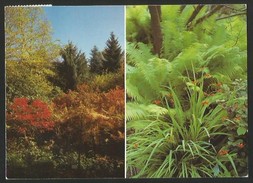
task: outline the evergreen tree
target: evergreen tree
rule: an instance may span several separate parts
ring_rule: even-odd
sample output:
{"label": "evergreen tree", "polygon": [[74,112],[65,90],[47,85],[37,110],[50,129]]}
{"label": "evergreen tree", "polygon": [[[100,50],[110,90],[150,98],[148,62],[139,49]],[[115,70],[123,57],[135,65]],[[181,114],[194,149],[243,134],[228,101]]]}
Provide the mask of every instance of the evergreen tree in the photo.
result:
{"label": "evergreen tree", "polygon": [[86,58],[84,53],[80,53],[82,52],[78,50],[76,46],[74,46],[71,42],[66,45],[64,49],[61,50],[61,55],[63,59],[63,61],[59,66],[59,73],[62,78],[64,83],[62,83],[63,90],[65,91],[70,90],[68,89],[75,90],[77,86],[77,85],[84,81],[87,77],[89,71]]}
{"label": "evergreen tree", "polygon": [[95,45],[91,51],[90,66],[90,72],[98,74],[101,74],[103,71],[103,63],[102,59],[103,59],[102,53],[99,52],[96,46]]}
{"label": "evergreen tree", "polygon": [[108,71],[109,72],[117,72],[120,67],[121,63],[121,58],[123,54],[120,46],[117,39],[114,34],[113,31],[110,35],[110,37],[107,41],[106,43],[106,47],[103,53],[104,59],[103,66],[104,70]]}

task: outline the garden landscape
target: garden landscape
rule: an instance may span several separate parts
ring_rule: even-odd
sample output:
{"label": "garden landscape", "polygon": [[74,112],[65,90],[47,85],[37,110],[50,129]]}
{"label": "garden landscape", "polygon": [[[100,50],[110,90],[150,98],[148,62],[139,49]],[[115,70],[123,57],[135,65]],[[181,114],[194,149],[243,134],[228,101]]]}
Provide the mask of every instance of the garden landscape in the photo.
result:
{"label": "garden landscape", "polygon": [[9,6],[5,7],[5,42],[6,100],[5,104],[6,124],[6,175],[7,179],[57,178],[226,178],[249,177],[248,86],[247,4],[182,4],[180,5],[138,5],[116,6],[67,6],[45,7]]}
{"label": "garden landscape", "polygon": [[[95,44],[90,51],[90,58],[70,40],[65,45],[53,39],[52,27],[46,17],[45,10],[41,7],[5,7],[6,61],[6,98],[7,178],[91,178],[124,177],[124,113],[125,109],[124,78],[124,51],[118,41],[117,37],[113,31],[109,32],[104,43],[104,49],[100,50]],[[72,7],[68,12],[79,12],[78,8]],[[83,12],[89,11],[84,8]],[[63,8],[61,11],[68,11]],[[71,33],[66,32],[65,36]],[[84,35],[79,35],[80,39]]]}

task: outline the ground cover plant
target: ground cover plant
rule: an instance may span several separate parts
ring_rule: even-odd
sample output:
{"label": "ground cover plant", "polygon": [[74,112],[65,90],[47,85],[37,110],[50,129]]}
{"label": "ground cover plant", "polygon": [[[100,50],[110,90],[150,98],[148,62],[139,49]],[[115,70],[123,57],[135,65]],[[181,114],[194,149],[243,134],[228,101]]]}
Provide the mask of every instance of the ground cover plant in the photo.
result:
{"label": "ground cover plant", "polygon": [[89,178],[124,177],[124,114],[125,110],[124,73],[124,61],[122,49],[114,32],[108,35],[108,39],[105,43],[105,49],[101,51],[95,46],[91,51],[90,59],[72,42],[63,45],[53,40],[51,28],[42,8],[14,7],[5,7],[5,17],[6,55],[5,59],[6,67],[6,124],[7,178]]}
{"label": "ground cover plant", "polygon": [[149,177],[153,178],[186,177],[239,177],[248,175],[248,153],[247,148],[248,144],[247,111],[247,64],[246,5],[200,5],[128,6],[126,10],[127,48],[126,80],[127,102],[126,106],[127,132],[127,176],[132,178]]}

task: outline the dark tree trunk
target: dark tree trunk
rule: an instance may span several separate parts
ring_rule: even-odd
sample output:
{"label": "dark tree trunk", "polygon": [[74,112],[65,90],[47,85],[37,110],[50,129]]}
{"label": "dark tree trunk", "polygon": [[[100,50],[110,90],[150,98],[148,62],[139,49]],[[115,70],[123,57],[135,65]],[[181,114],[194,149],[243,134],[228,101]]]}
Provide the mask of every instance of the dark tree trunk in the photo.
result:
{"label": "dark tree trunk", "polygon": [[162,37],[161,24],[160,26],[161,18],[161,6],[148,6],[151,17],[151,24],[153,43],[153,50],[156,55],[157,53],[159,57],[160,57],[162,45],[162,41],[163,41]]}
{"label": "dark tree trunk", "polygon": [[196,17],[200,11],[204,6],[205,5],[198,5],[195,9],[190,17],[186,23],[187,29],[189,29],[190,25],[192,22]]}

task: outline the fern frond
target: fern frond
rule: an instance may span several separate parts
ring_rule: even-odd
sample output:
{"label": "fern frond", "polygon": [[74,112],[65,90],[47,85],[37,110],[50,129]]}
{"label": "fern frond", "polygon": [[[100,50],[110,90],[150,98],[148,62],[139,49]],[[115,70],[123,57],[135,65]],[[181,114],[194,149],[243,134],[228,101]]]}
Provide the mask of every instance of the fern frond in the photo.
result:
{"label": "fern frond", "polygon": [[157,105],[153,104],[146,105],[142,104],[139,104],[135,102],[128,102],[126,105],[126,117],[127,121],[138,120],[142,119],[146,119],[151,116],[159,117],[159,116],[163,115],[169,111],[167,109]]}
{"label": "fern frond", "polygon": [[128,102],[126,105],[126,119],[127,121],[134,120],[144,119],[149,115],[146,109],[145,110],[145,105],[140,104],[132,102]]}
{"label": "fern frond", "polygon": [[137,65],[143,63],[147,63],[150,58],[156,57],[151,53],[151,49],[148,45],[141,43],[131,43],[127,42],[127,49],[126,47],[127,53],[127,63],[131,65]]}
{"label": "fern frond", "polygon": [[127,6],[127,10],[126,17],[127,25],[126,29],[127,35],[127,40],[135,42],[133,41],[139,42],[143,40],[145,40],[145,42],[149,42],[151,38],[150,37],[150,15],[148,11],[147,10],[147,6]]}
{"label": "fern frond", "polygon": [[241,52],[239,48],[238,47],[228,48],[227,48],[222,45],[220,46],[214,46],[210,48],[207,52],[203,54],[203,58],[206,62],[206,64],[212,74],[215,74],[220,73],[228,76],[233,80],[237,78],[242,76],[246,72],[247,64],[245,52]]}

